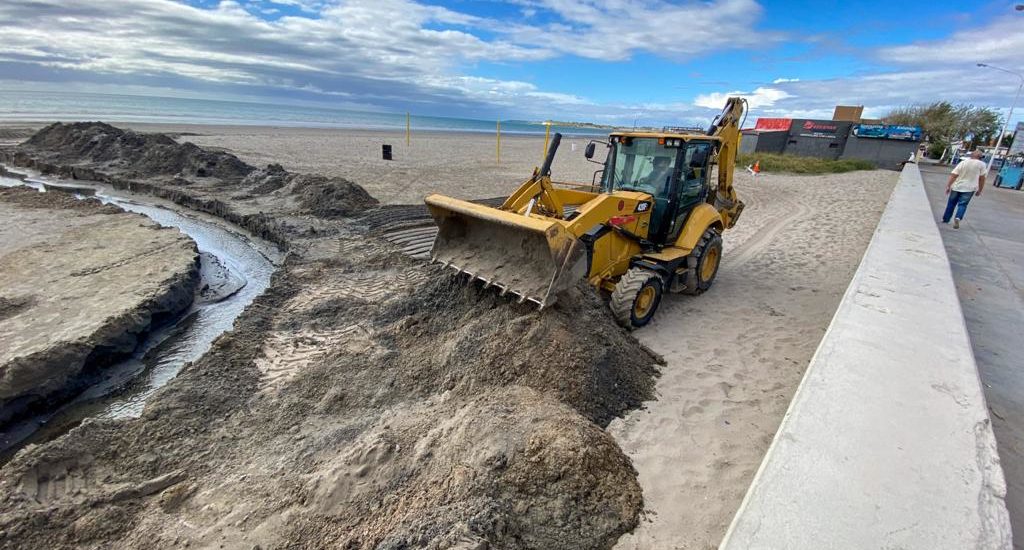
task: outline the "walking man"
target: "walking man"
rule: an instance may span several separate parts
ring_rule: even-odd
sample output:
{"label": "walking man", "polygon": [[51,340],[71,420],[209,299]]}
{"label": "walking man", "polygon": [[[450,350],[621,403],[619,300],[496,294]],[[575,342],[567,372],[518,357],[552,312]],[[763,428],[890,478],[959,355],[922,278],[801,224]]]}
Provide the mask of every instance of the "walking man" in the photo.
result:
{"label": "walking man", "polygon": [[[948,223],[952,216],[954,228],[959,228],[960,222],[964,217],[968,203],[975,194],[980,195],[985,182],[987,169],[986,164],[980,160],[982,154],[980,150],[976,150],[971,153],[970,158],[960,161],[950,175],[946,188],[948,199],[946,208],[942,218],[942,223]],[[957,210],[954,217],[954,209]]]}

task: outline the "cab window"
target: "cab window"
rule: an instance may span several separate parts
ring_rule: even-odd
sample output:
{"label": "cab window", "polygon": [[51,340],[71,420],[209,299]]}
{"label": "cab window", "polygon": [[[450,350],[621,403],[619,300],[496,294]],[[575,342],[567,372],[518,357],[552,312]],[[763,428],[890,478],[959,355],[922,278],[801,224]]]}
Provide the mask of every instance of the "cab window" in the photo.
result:
{"label": "cab window", "polygon": [[692,204],[702,199],[708,168],[708,162],[711,150],[711,144],[707,142],[688,142],[683,151],[682,167],[680,179],[679,192],[680,205]]}
{"label": "cab window", "polygon": [[627,137],[615,144],[611,169],[605,173],[605,189],[610,191],[621,190],[638,191],[657,196],[665,196],[675,168],[678,149],[659,145],[657,138],[631,138]]}

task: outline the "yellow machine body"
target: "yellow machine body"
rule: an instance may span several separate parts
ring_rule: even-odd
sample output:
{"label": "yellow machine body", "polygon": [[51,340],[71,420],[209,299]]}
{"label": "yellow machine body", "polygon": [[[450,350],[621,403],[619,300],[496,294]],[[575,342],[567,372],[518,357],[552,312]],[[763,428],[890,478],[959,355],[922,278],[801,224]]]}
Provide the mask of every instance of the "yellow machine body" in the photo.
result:
{"label": "yellow machine body", "polygon": [[[543,308],[555,302],[559,294],[584,277],[594,286],[611,292],[624,273],[636,266],[654,270],[669,287],[673,278],[692,266],[686,262],[710,227],[720,232],[733,226],[743,207],[732,186],[733,168],[739,137],[740,100],[731,98],[714,133],[696,134],[673,132],[617,132],[610,135],[612,143],[631,143],[635,140],[657,140],[658,144],[671,143],[677,148],[693,143],[708,144],[703,150],[712,151],[714,156],[686,174],[691,176],[699,171],[706,185],[698,203],[689,205],[664,227],[652,227],[652,215],[661,196],[646,190],[615,188],[614,184],[554,184],[548,174],[557,140],[544,164],[497,208],[436,194],[426,196],[426,203],[439,229],[431,254],[433,260],[515,296],[521,301],[530,301]],[[708,181],[713,163],[718,162],[717,186]]]}

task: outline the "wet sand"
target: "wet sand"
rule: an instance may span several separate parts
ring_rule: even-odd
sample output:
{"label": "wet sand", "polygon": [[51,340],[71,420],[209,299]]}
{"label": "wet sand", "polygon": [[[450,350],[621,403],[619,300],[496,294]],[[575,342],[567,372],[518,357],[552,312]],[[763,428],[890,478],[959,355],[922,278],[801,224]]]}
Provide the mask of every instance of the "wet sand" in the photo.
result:
{"label": "wet sand", "polygon": [[190,305],[198,279],[198,255],[193,241],[173,229],[163,229],[140,216],[92,201],[81,201],[57,192],[42,193],[26,188],[0,188],[0,280],[0,300],[7,305],[0,314],[0,421],[5,421],[26,407],[70,390],[83,370],[110,357],[130,353],[156,317],[173,315]]}

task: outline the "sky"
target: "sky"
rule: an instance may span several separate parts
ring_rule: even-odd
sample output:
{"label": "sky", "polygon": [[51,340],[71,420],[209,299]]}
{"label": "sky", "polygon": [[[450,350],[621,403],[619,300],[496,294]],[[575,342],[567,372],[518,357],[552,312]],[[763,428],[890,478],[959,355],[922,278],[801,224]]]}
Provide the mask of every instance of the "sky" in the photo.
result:
{"label": "sky", "polygon": [[753,116],[830,118],[835,104],[865,105],[865,116],[882,116],[892,107],[944,99],[1007,110],[1021,80],[1014,75],[976,66],[982,62],[1024,74],[1024,12],[1013,9],[1018,2],[778,0],[508,0],[65,0],[1,0],[0,5],[0,89],[74,91],[239,100],[487,119],[547,119],[652,125],[705,121],[721,108],[727,95],[748,97]]}

